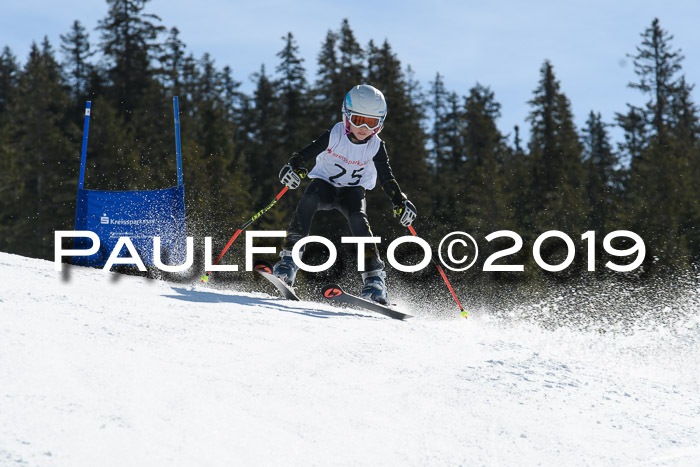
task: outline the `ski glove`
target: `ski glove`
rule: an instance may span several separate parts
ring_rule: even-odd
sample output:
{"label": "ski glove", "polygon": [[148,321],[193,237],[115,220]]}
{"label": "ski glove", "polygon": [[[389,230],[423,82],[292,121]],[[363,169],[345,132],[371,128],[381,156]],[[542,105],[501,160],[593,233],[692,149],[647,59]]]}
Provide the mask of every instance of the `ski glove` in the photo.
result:
{"label": "ski glove", "polygon": [[395,204],[393,209],[395,217],[399,217],[399,222],[405,227],[409,227],[416,218],[417,216],[417,211],[414,205],[407,199],[396,205]]}
{"label": "ski glove", "polygon": [[287,163],[281,170],[279,174],[279,178],[281,183],[285,185],[290,189],[295,189],[299,187],[303,178],[305,178],[308,172],[305,168],[294,169],[290,163]]}

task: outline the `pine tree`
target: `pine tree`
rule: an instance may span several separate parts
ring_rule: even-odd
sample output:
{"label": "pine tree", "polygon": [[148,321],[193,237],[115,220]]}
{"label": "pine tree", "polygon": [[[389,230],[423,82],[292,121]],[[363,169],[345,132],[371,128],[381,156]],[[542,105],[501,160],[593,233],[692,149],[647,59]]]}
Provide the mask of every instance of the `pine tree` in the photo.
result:
{"label": "pine tree", "polygon": [[[199,71],[196,58],[191,54],[187,54],[182,61],[181,70],[181,80],[179,86],[179,95],[181,99],[192,103],[197,102],[199,98],[198,94],[199,92]],[[193,104],[189,108],[188,113],[191,118],[196,118],[196,106]]]}
{"label": "pine tree", "polygon": [[683,58],[679,51],[672,51],[670,43],[674,38],[661,28],[658,18],[654,18],[650,27],[642,35],[642,44],[637,47],[637,54],[631,57],[634,62],[635,72],[639,78],[638,82],[629,84],[629,87],[637,89],[650,96],[647,106],[648,119],[657,136],[665,135],[671,109],[671,101],[678,88],[678,83],[674,76],[680,71]]}
{"label": "pine tree", "polygon": [[350,27],[348,19],[343,20],[338,36],[338,47],[340,52],[339,63],[339,81],[337,85],[342,94],[341,99],[352,87],[362,83],[365,73],[364,58],[365,54],[362,48],[356,39],[354,33]]}
{"label": "pine tree", "polygon": [[507,214],[508,200],[504,191],[505,180],[504,163],[506,156],[506,147],[504,137],[497,128],[496,121],[500,116],[500,104],[495,101],[494,93],[488,88],[477,83],[464,100],[464,122],[463,137],[465,149],[464,155],[465,161],[458,170],[459,178],[458,184],[464,189],[458,196],[462,203],[456,213],[458,217],[465,219],[470,229],[479,235],[487,235],[494,231],[514,227]]}
{"label": "pine tree", "polygon": [[318,78],[312,91],[314,99],[314,111],[318,117],[317,124],[319,128],[329,128],[340,119],[340,109],[345,95],[352,87],[363,83],[363,77],[365,73],[364,57],[365,53],[357,41],[347,19],[344,19],[338,32],[328,31],[327,35],[318,58]]}
{"label": "pine tree", "polygon": [[687,83],[684,76],[679,80],[676,92],[671,103],[672,109],[672,114],[670,122],[672,138],[672,152],[677,156],[678,178],[682,207],[680,212],[679,233],[679,238],[684,239],[688,250],[690,264],[700,264],[700,185],[698,181],[700,177],[700,119],[697,106],[693,101],[691,95],[694,86]]}
{"label": "pine tree", "polygon": [[616,118],[617,124],[624,130],[624,142],[618,143],[620,153],[626,155],[626,165],[630,164],[632,160],[638,159],[649,141],[649,137],[645,118],[643,110],[638,107],[627,104],[629,111],[625,114],[616,113]]}
{"label": "pine tree", "polygon": [[51,46],[45,37],[40,47],[32,43],[29,59],[19,77],[16,98],[9,102],[10,117],[6,134],[10,137],[9,151],[3,164],[14,177],[2,205],[3,219],[0,234],[3,249],[34,257],[49,258],[53,249],[53,231],[71,227],[75,207],[73,201],[77,184],[69,140],[77,129],[68,125],[63,112],[69,105],[69,96]]}
{"label": "pine tree", "polygon": [[[419,214],[429,218],[433,210],[430,190],[432,178],[428,162],[429,157],[426,147],[427,136],[422,126],[422,122],[425,110],[421,102],[416,102],[409,92],[411,86],[401,68],[401,63],[386,40],[380,48],[371,47],[368,52],[368,61],[372,64],[373,78],[369,84],[382,91],[385,97],[388,109],[384,127],[380,135],[385,142],[393,172],[405,193],[417,207]],[[404,235],[406,231],[391,218],[391,205],[384,195],[373,196],[381,221],[372,224],[381,225],[387,238],[393,238],[400,234]]]}
{"label": "pine tree", "polygon": [[339,60],[337,50],[338,34],[329,30],[323,43],[317,59],[318,69],[318,78],[313,89],[311,91],[313,108],[313,112],[316,117],[312,120],[319,128],[326,128],[331,126],[331,122],[335,122],[338,118],[338,102],[342,102],[344,96],[347,91],[340,88],[339,79]]}
{"label": "pine tree", "polygon": [[292,153],[309,143],[311,138],[315,136],[309,126],[308,86],[305,76],[305,70],[302,64],[303,59],[299,57],[299,49],[291,32],[281,39],[285,42],[285,47],[276,55],[281,59],[275,71],[280,75],[274,84],[278,92],[279,106],[279,113],[282,119],[281,126],[281,150],[285,159],[290,157]]}
{"label": "pine tree", "polygon": [[[645,108],[638,110],[648,124],[646,145],[631,160],[627,191],[629,202],[628,221],[634,230],[642,236],[650,250],[648,257],[656,257],[661,266],[686,264],[689,252],[687,235],[693,229],[687,226],[687,217],[693,215],[696,196],[695,183],[690,181],[689,169],[693,166],[692,154],[697,154],[687,149],[694,145],[686,129],[692,131],[694,116],[697,120],[697,111],[688,99],[688,87],[682,79],[677,77],[683,58],[679,50],[673,50],[670,42],[674,38],[660,27],[659,19],[654,19],[651,25],[642,34],[642,42],[633,58],[638,81],[628,84],[649,97]],[[629,123],[629,119],[621,122]]]}
{"label": "pine tree", "polygon": [[509,200],[509,210],[512,221],[517,228],[514,230],[522,232],[530,238],[531,234],[528,230],[531,225],[530,213],[529,211],[531,194],[529,189],[534,183],[534,178],[530,168],[531,164],[529,155],[525,151],[521,144],[520,129],[516,124],[513,129],[514,133],[514,140],[512,148],[508,148],[504,165],[504,170],[505,180],[504,191],[508,194]]}
{"label": "pine tree", "polygon": [[444,81],[440,73],[436,73],[435,79],[430,85],[428,106],[431,112],[432,126],[430,133],[430,141],[431,145],[430,156],[432,163],[436,169],[443,166],[446,158],[447,148],[447,136],[446,132],[448,108],[447,110],[447,103],[448,93],[445,88]]}
{"label": "pine tree", "polygon": [[185,59],[185,50],[186,46],[179,38],[180,33],[178,28],[172,27],[166,40],[163,46],[163,53],[159,56],[161,82],[164,88],[172,95],[179,95],[183,71],[183,63]]}
{"label": "pine tree", "polygon": [[449,92],[446,100],[447,110],[444,127],[446,150],[442,164],[443,171],[454,171],[461,167],[466,160],[465,133],[465,127],[466,123],[465,119],[466,113],[460,101],[460,96],[455,92]]}
{"label": "pine tree", "polygon": [[71,86],[74,105],[74,110],[79,110],[88,98],[89,80],[94,67],[88,60],[96,53],[90,50],[89,34],[77,19],[72,25],[70,33],[60,36],[61,40],[61,50],[64,56],[63,68],[68,70],[69,79],[67,83]]}
{"label": "pine tree", "polygon": [[108,62],[107,74],[111,82],[112,98],[123,106],[128,112],[133,112],[151,84],[150,81],[153,75],[152,61],[156,60],[161,49],[157,42],[158,35],[165,29],[156,23],[161,20],[157,15],[144,13],[144,9],[148,0],[107,0],[109,11],[107,17],[99,21],[98,30],[102,31],[102,41],[100,45],[104,57]]}
{"label": "pine tree", "polygon": [[9,47],[5,46],[0,57],[0,125],[2,124],[2,120],[8,109],[9,104],[12,100],[19,84],[19,65],[16,58],[11,51]]}
{"label": "pine tree", "polygon": [[[195,100],[191,103],[197,110],[197,118],[190,121],[192,126],[191,137],[196,143],[188,157],[188,161],[191,165],[190,172],[194,178],[194,186],[205,188],[197,199],[197,208],[201,214],[199,219],[213,231],[228,233],[225,229],[234,223],[248,204],[247,192],[249,186],[247,168],[238,144],[236,123],[229,117],[229,110],[222,99],[225,93],[223,74],[217,70],[213,61],[208,54],[204,54],[198,65],[199,82]],[[212,204],[211,199],[226,201]],[[233,80],[229,74],[227,80]]]}
{"label": "pine tree", "polygon": [[[126,189],[158,189],[173,185],[175,180],[172,119],[163,117],[172,113],[169,97],[165,95],[157,79],[158,70],[154,67],[163,53],[157,37],[166,29],[158,24],[159,16],[143,12],[149,0],[107,0],[109,8],[107,16],[98,23],[98,29],[101,33],[100,49],[103,56],[104,73],[107,83],[105,94],[113,108],[118,109],[119,117],[125,124],[129,139],[122,141],[119,150],[123,166],[128,166],[134,158],[138,161],[137,169],[122,176],[118,181]],[[105,176],[116,177],[113,173]]]}
{"label": "pine tree", "polygon": [[[24,155],[15,143],[16,126],[13,112],[18,106],[14,104],[18,94],[21,77],[20,67],[9,47],[5,47],[0,57],[0,251],[18,252],[18,231],[17,224],[21,218],[21,199],[23,195],[26,175],[23,170],[23,161]],[[21,233],[26,234],[27,228]]]}
{"label": "pine tree", "polygon": [[585,192],[585,183],[580,141],[575,129],[568,99],[560,90],[560,84],[554,74],[552,64],[546,60],[541,69],[541,78],[532,100],[528,101],[532,108],[527,120],[531,123],[531,136],[529,144],[529,168],[532,178],[531,193],[526,210],[529,217],[530,232],[539,233],[554,229],[573,234],[584,230],[587,211],[586,198],[581,194]]}
{"label": "pine tree", "polygon": [[279,190],[280,186],[277,174],[290,155],[284,154],[279,150],[280,122],[278,108],[277,91],[274,83],[267,74],[264,64],[258,73],[253,74],[255,89],[248,108],[244,110],[245,130],[246,135],[245,150],[247,162],[250,169],[249,177],[254,188],[254,199],[266,199],[276,195]]}
{"label": "pine tree", "polygon": [[456,172],[455,162],[460,161],[463,154],[463,148],[461,143],[463,122],[461,105],[456,93],[449,93],[445,88],[441,74],[437,73],[435,80],[431,84],[429,92],[430,99],[427,104],[431,110],[432,128],[430,135],[432,146],[430,153],[430,160],[434,173],[433,185],[440,188],[432,191],[431,196],[433,203],[432,215],[440,223],[448,222],[452,224],[455,214],[459,185],[454,179]]}
{"label": "pine tree", "polygon": [[243,94],[239,90],[242,83],[233,78],[233,71],[230,66],[226,65],[222,70],[221,79],[222,79],[223,93],[222,98],[224,106],[226,110],[227,119],[232,122],[236,123],[236,125],[240,125],[240,121],[238,119],[242,105]]}
{"label": "pine tree", "polygon": [[584,151],[586,163],[587,177],[587,191],[590,208],[588,219],[588,229],[596,231],[596,238],[600,244],[607,233],[614,230],[613,225],[616,205],[619,200],[619,177],[617,169],[619,162],[611,147],[608,134],[600,113],[597,114],[591,111],[583,131],[584,137]]}

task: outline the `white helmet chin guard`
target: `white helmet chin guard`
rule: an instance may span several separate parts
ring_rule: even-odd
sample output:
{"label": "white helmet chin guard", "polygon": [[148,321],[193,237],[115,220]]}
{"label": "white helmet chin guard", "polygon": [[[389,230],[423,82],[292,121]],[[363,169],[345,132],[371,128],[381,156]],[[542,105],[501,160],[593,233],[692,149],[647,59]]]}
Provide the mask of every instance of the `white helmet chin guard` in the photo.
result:
{"label": "white helmet chin guard", "polygon": [[381,131],[387,112],[387,105],[383,93],[372,86],[363,84],[353,87],[346,95],[342,107],[343,121],[348,133],[351,122],[357,127],[364,126],[373,131],[374,135]]}

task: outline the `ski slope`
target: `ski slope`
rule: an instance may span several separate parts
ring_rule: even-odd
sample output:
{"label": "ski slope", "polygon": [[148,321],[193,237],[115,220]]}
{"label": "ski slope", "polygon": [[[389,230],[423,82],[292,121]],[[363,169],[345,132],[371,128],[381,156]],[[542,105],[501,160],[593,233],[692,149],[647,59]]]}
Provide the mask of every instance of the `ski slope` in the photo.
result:
{"label": "ski slope", "polygon": [[0,252],[0,465],[72,466],[399,465],[700,465],[700,314],[697,290],[689,299],[690,312],[669,326],[641,326],[634,332],[591,332],[565,327],[547,331],[533,322],[496,319],[483,309],[468,318],[438,318],[425,307],[410,310],[417,317],[404,323],[366,312],[312,302],[288,302],[266,294],[220,290],[204,285],[181,285],[72,266],[66,275],[54,271],[54,263]]}

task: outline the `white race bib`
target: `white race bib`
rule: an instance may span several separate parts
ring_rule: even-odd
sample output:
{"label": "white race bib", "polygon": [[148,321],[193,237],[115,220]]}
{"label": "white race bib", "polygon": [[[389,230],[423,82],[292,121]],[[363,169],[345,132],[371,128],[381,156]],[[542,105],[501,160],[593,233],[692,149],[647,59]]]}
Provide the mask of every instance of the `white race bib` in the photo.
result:
{"label": "white race bib", "polygon": [[345,133],[345,125],[339,121],[331,130],[328,147],[316,157],[316,164],[309,174],[308,178],[320,178],[338,187],[353,186],[361,186],[369,190],[373,189],[376,184],[377,174],[373,159],[380,147],[382,140],[376,135],[371,136],[369,142],[362,144],[353,144]]}

